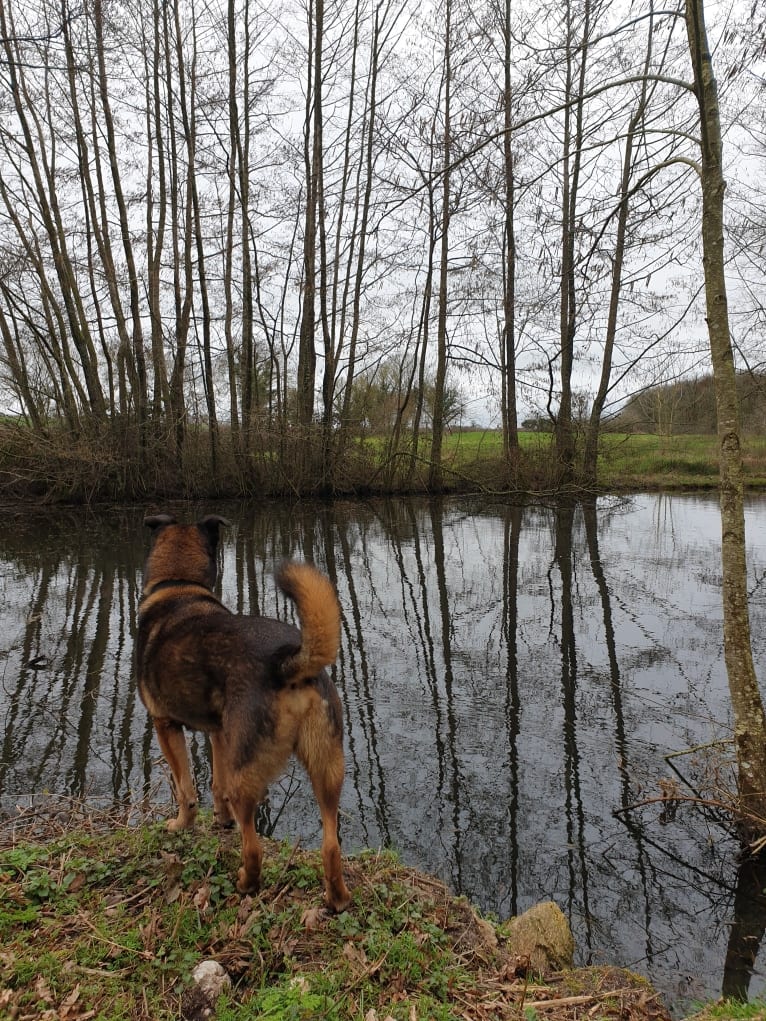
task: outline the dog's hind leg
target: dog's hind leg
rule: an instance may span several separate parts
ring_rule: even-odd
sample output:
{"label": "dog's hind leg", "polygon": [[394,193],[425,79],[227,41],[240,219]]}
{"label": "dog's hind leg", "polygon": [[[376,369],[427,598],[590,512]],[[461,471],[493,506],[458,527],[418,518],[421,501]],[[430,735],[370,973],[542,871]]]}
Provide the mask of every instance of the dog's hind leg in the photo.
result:
{"label": "dog's hind leg", "polygon": [[190,768],[185,738],[182,726],[174,720],[155,717],[153,721],[161,750],[168,763],[172,773],[174,792],[178,806],[178,814],[176,818],[167,822],[168,830],[175,831],[192,827],[197,813],[197,795]]}
{"label": "dog's hind leg", "polygon": [[232,792],[229,798],[229,807],[239,826],[241,835],[242,865],[238,872],[237,890],[243,894],[256,892],[259,888],[263,853],[261,842],[254,825],[255,812],[262,795],[255,796],[245,787],[240,786],[237,777],[232,784]]}
{"label": "dog's hind leg", "polygon": [[229,803],[229,783],[226,750],[226,744],[221,733],[216,731],[210,734],[210,738],[212,754],[212,790],[216,825],[227,827],[233,824],[234,820]]}
{"label": "dog's hind leg", "polygon": [[304,723],[298,739],[296,754],[308,773],[320,810],[323,831],[321,852],[325,879],[325,899],[328,906],[336,912],[342,912],[350,902],[351,896],[343,878],[341,854],[338,836],[338,814],[340,797],[344,776],[344,761],[341,740],[328,731],[326,720],[311,714]]}

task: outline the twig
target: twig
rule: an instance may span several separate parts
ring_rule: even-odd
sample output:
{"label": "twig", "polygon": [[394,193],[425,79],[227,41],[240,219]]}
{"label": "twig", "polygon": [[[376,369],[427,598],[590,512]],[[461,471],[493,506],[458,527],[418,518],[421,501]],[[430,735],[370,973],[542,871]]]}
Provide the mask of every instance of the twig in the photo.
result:
{"label": "twig", "polygon": [[[670,802],[682,802],[699,805],[710,808],[716,808],[740,819],[750,821],[761,832],[766,831],[766,821],[761,817],[748,812],[732,803],[723,802],[716,799],[705,798],[678,793],[671,796],[664,795],[646,799],[613,810],[614,816],[619,816],[636,809],[654,804],[666,804]],[[766,836],[758,839],[758,844],[766,840]]]}

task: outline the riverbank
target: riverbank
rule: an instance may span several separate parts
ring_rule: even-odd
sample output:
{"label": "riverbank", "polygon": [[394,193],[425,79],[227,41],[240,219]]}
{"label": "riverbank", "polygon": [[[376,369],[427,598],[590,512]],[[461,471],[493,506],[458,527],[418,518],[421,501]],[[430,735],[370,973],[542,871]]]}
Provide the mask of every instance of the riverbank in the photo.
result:
{"label": "riverbank", "polygon": [[[645,980],[620,968],[562,968],[540,973],[526,948],[520,952],[512,924],[483,919],[463,898],[454,898],[442,883],[401,863],[388,851],[371,851],[343,860],[354,903],[337,917],[321,910],[321,864],[317,852],[267,841],[261,895],[242,898],[233,887],[239,852],[236,832],[215,833],[206,814],[194,834],[170,835],[154,812],[94,813],[66,801],[55,811],[26,811],[0,824],[0,868],[5,893],[0,903],[0,1016],[28,1021],[85,1021],[92,1018],[132,1021],[268,1018],[340,1021],[447,1021],[615,1019],[626,1021],[669,1021],[670,1013]],[[192,973],[202,961],[212,961],[223,982],[212,1010]],[[706,1019],[760,1015],[717,1007]]]}
{"label": "riverbank", "polygon": [[[20,424],[0,421],[0,500],[74,504],[119,503],[152,500],[214,499],[323,497],[360,497],[433,493],[457,494],[480,493],[513,497],[548,496],[562,492],[551,433],[520,432],[518,453],[511,466],[503,452],[501,432],[494,430],[456,430],[444,436],[441,481],[435,491],[430,467],[430,437],[422,436],[417,451],[406,436],[395,447],[390,436],[357,436],[329,456],[320,434],[259,437],[259,445],[245,455],[232,450],[231,436],[221,429],[214,460],[209,449],[209,435],[204,426],[188,426],[181,454],[170,437],[156,437],[139,452],[117,432],[71,439],[54,433],[39,435]],[[597,492],[624,492],[715,488],[719,484],[716,436],[603,433],[600,446]],[[752,489],[766,488],[766,437],[742,437],[745,484]],[[578,486],[576,480],[566,491],[575,496],[594,492]]]}

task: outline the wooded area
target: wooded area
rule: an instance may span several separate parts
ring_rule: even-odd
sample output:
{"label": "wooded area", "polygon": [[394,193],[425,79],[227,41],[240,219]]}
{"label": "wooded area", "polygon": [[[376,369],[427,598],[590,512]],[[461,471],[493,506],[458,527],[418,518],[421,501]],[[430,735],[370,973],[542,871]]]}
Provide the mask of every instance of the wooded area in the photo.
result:
{"label": "wooded area", "polygon": [[[519,465],[518,420],[532,413],[554,423],[557,484],[593,483],[602,421],[639,389],[709,369],[701,259],[700,123],[683,3],[670,8],[589,0],[513,5],[510,0],[441,0],[422,8],[402,0],[310,0],[273,7],[248,0],[110,2],[1,0],[0,307],[2,409],[26,421],[25,441],[40,452],[75,451],[120,475],[118,488],[137,493],[166,472],[237,480],[244,490],[277,473],[292,492],[349,491],[362,435],[384,436],[390,485],[407,486],[416,473],[435,491],[443,484],[441,446],[449,424],[493,419],[503,430],[507,483],[513,485]],[[759,367],[764,323],[766,15],[755,5],[716,5],[708,16],[716,55],[728,181],[726,247],[739,364]],[[573,424],[587,420],[583,444]]]}

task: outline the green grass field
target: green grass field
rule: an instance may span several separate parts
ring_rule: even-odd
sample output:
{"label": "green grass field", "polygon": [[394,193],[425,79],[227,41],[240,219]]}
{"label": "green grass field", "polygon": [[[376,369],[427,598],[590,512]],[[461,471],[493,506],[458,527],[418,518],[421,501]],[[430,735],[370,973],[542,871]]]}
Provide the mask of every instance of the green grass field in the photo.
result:
{"label": "green grass field", "polygon": [[[711,435],[681,435],[668,437],[651,434],[604,433],[601,440],[599,459],[599,483],[604,489],[647,488],[706,488],[718,485],[718,439]],[[462,465],[503,457],[501,432],[476,430],[450,434],[444,441],[444,457]],[[753,486],[766,486],[766,437],[745,436],[742,442],[746,484]],[[553,434],[521,432],[519,437],[522,454],[543,460],[553,455]]]}

